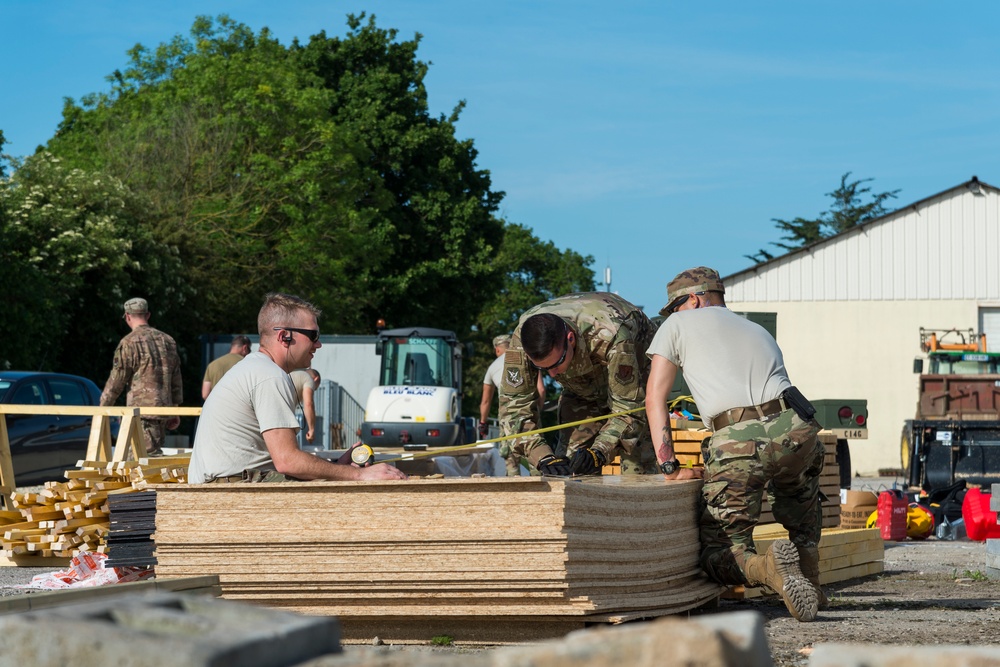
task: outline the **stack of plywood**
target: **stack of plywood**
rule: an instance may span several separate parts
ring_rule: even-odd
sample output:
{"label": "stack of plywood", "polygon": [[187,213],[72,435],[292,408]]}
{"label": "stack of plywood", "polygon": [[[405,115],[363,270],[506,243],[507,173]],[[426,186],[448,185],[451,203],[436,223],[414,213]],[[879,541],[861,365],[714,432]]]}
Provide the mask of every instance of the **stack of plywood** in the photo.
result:
{"label": "stack of plywood", "polygon": [[[823,527],[835,527],[840,525],[840,491],[839,466],[836,456],[836,437],[829,433],[821,432],[819,438],[825,447],[825,464],[820,480],[820,489],[825,498],[822,502]],[[704,440],[711,436],[711,431],[697,427],[702,423],[683,420],[671,420],[673,445],[677,459],[683,465],[702,466],[701,446]],[[771,523],[775,522],[770,505],[765,496],[760,519],[760,523]],[[620,474],[620,463],[617,456],[612,464],[604,467],[603,474],[608,475]]]}
{"label": "stack of plywood", "polygon": [[228,484],[175,486],[158,488],[155,540],[158,578],[219,574],[224,597],[295,611],[339,616],[348,639],[364,640],[376,635],[388,641],[425,641],[436,634],[448,634],[462,641],[503,642],[558,635],[585,623],[660,616],[697,607],[717,597],[722,589],[706,580],[699,569],[696,507],[700,481],[666,482],[659,476],[624,478],[620,476],[559,480],[540,478],[425,479],[402,482],[322,482],[279,484]]}
{"label": "stack of plywood", "polygon": [[[820,583],[823,585],[884,572],[884,543],[877,528],[871,529],[851,529],[827,528],[823,530],[819,546]],[[788,533],[778,525],[759,525],[754,531],[754,538],[758,553],[764,553],[775,539],[787,539]],[[762,589],[737,587],[733,593],[738,597],[752,598],[763,594]]]}
{"label": "stack of plywood", "polygon": [[80,469],[66,471],[67,482],[50,482],[38,493],[12,493],[9,499],[12,510],[0,511],[0,530],[2,534],[0,545],[0,565],[42,566],[67,563],[68,559],[82,551],[107,552],[105,539],[109,529],[109,497],[137,492],[158,484],[186,482],[186,473],[189,457],[162,457],[119,462],[79,461]]}

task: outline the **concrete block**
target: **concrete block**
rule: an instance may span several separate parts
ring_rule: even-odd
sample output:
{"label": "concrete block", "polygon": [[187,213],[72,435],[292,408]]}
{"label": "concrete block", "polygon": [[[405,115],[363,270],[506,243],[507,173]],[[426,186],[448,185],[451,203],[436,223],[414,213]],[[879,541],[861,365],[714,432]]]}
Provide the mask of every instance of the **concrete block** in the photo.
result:
{"label": "concrete block", "polygon": [[0,667],[47,666],[103,667],[107,665],[160,667],[213,667],[225,665],[239,665],[249,667],[282,667],[296,664],[311,658],[340,651],[339,626],[335,618],[306,616],[207,597],[158,593],[102,599],[98,601],[0,616],[0,635],[3,639]]}
{"label": "concrete block", "polygon": [[571,633],[561,640],[528,647],[513,647],[494,651],[488,667],[519,667],[530,664],[535,667],[659,667],[665,664],[690,665],[711,665],[739,667],[769,667],[773,665],[766,640],[763,617],[754,611],[728,614],[698,616],[688,619],[668,617],[649,622],[624,624],[620,626],[592,628]]}
{"label": "concrete block", "polygon": [[571,632],[563,638],[525,646],[507,647],[479,653],[450,654],[433,651],[392,652],[386,647],[353,648],[344,654],[320,658],[309,663],[307,667],[527,667],[661,667],[665,665],[687,665],[693,667],[773,667],[766,640],[763,617],[755,611],[707,615],[689,618],[667,617],[647,622],[637,622],[614,626],[603,626]]}
{"label": "concrete block", "polygon": [[809,667],[898,667],[902,665],[933,665],[937,667],[1000,667],[1000,654],[995,646],[966,646],[962,645],[918,646],[905,646],[891,645],[820,643],[815,646],[808,663]]}

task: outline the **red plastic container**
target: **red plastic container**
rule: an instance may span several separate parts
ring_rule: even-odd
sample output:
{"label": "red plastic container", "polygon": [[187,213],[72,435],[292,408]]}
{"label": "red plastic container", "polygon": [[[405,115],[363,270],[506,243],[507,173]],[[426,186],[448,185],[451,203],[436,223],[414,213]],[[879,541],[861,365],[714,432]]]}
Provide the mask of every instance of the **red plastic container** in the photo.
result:
{"label": "red plastic container", "polygon": [[907,539],[907,523],[908,501],[901,491],[884,491],[879,494],[877,509],[877,522],[882,540],[901,541]]}
{"label": "red plastic container", "polygon": [[973,540],[978,541],[1000,538],[1000,526],[998,520],[997,513],[990,509],[991,494],[984,492],[977,488],[972,488],[967,491],[963,502],[962,513],[968,537]]}

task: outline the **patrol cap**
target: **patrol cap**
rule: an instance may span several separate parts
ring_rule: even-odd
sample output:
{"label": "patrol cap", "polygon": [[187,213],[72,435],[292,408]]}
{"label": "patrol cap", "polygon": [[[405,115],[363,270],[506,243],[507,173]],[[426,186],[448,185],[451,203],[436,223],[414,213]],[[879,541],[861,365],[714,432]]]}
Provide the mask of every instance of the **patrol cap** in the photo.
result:
{"label": "patrol cap", "polygon": [[493,340],[493,347],[499,347],[503,345],[509,345],[512,337],[509,334],[497,335]]}
{"label": "patrol cap", "polygon": [[124,303],[124,312],[127,314],[144,314],[148,313],[148,305],[146,300],[142,298],[132,298]]}
{"label": "patrol cap", "polygon": [[668,303],[659,311],[659,315],[668,316],[670,307],[680,296],[702,292],[712,291],[725,292],[724,286],[718,272],[713,269],[703,266],[685,270],[680,273],[667,284]]}

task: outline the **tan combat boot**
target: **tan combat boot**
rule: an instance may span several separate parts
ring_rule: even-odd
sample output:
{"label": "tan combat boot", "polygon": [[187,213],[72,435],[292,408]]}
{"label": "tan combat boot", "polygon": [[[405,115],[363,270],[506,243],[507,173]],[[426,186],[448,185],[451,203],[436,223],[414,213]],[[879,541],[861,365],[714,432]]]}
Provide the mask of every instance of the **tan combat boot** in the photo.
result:
{"label": "tan combat boot", "polygon": [[818,610],[817,591],[804,576],[800,568],[798,552],[794,544],[786,539],[774,541],[766,554],[749,556],[745,568],[745,574],[750,585],[766,585],[782,596],[785,605],[794,618],[801,622],[809,622],[816,618]]}
{"label": "tan combat boot", "polygon": [[816,590],[818,601],[818,610],[825,610],[829,608],[829,601],[821,587],[819,577],[820,573],[818,547],[807,548],[796,545],[798,551],[800,568],[803,574]]}

